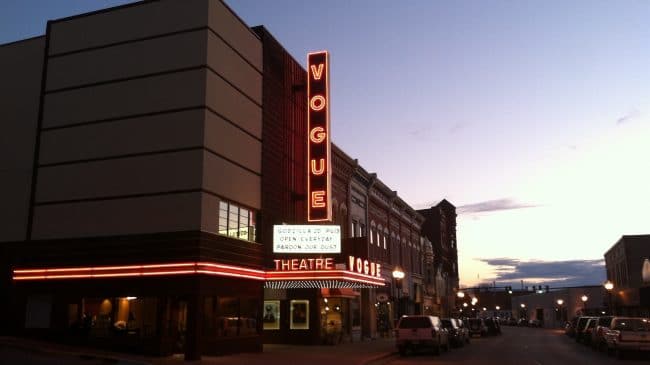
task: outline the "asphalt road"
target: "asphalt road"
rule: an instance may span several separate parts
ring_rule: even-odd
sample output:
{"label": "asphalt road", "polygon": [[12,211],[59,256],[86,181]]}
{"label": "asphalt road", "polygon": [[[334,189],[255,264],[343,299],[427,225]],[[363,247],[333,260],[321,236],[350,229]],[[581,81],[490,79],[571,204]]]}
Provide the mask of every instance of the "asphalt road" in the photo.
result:
{"label": "asphalt road", "polygon": [[442,364],[529,365],[560,365],[569,364],[573,365],[586,364],[590,365],[611,364],[633,365],[640,364],[649,364],[650,354],[632,354],[621,360],[608,356],[603,352],[599,353],[584,345],[576,343],[573,339],[566,336],[563,331],[532,328],[510,327],[503,327],[501,336],[482,338],[473,338],[471,344],[462,348],[454,348],[448,353],[437,356],[430,353],[417,354],[404,357],[394,356],[381,362],[385,365],[433,364]]}

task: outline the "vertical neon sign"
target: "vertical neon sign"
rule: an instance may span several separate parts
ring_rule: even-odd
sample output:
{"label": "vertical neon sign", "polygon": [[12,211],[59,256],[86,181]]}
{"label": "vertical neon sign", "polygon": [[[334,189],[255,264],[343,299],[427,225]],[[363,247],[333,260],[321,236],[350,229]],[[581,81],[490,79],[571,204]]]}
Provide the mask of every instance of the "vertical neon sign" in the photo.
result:
{"label": "vertical neon sign", "polygon": [[329,106],[330,102],[329,93],[329,55],[327,51],[321,51],[308,54],[308,83],[307,87],[308,103],[308,165],[307,189],[308,195],[308,222],[331,221],[331,152]]}

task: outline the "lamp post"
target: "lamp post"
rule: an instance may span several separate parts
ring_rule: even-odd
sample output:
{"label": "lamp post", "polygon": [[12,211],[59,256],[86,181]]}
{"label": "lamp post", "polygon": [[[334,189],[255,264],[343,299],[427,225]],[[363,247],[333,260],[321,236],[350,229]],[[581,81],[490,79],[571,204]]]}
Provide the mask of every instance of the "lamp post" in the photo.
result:
{"label": "lamp post", "polygon": [[612,289],[614,288],[614,284],[610,281],[608,280],[604,283],[604,287],[607,291],[608,301],[608,308],[610,312],[611,315],[614,315],[614,312],[612,304]]}
{"label": "lamp post", "polygon": [[401,296],[402,280],[405,276],[405,274],[399,266],[396,266],[393,272],[392,271],[392,275],[395,280],[395,286],[397,290],[396,306],[395,310],[397,315],[397,319],[401,318],[400,317],[400,302]]}
{"label": "lamp post", "polygon": [[583,315],[586,314],[586,304],[588,300],[589,299],[587,295],[582,295],[581,299],[583,303]]}
{"label": "lamp post", "polygon": [[559,318],[562,323],[564,323],[564,313],[562,305],[563,307],[564,300],[560,298],[559,300],[558,298],[556,302],[558,306],[559,316],[561,318]]}
{"label": "lamp post", "polygon": [[526,304],[525,303],[521,303],[520,306],[521,307],[520,314],[520,318],[522,318],[527,319],[526,306]]}

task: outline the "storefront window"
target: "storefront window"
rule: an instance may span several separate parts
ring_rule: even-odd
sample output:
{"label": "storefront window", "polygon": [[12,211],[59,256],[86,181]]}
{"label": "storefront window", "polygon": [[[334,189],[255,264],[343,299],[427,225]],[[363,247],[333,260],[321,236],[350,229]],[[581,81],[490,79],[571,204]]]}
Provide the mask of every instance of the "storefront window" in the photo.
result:
{"label": "storefront window", "polygon": [[[91,337],[109,337],[118,336],[147,337],[155,336],[156,332],[157,302],[156,298],[119,297],[115,298],[86,298],[82,299],[82,312],[81,317],[77,323],[77,326],[87,332]],[[73,310],[70,310],[70,316]]]}
{"label": "storefront window", "polygon": [[239,306],[239,302],[238,298],[226,297],[218,298],[218,311],[219,316],[217,319],[217,335],[223,337],[229,337],[238,336]]}

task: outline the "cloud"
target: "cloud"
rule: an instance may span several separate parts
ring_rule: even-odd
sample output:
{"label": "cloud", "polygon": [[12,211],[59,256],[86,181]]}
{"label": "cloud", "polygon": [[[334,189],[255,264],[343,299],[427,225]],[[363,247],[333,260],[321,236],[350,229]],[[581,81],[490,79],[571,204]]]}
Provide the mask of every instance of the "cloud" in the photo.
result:
{"label": "cloud", "polygon": [[632,111],[621,117],[616,120],[616,124],[619,125],[626,123],[640,116],[642,114],[637,110],[636,109]]}
{"label": "cloud", "polygon": [[604,259],[592,260],[544,261],[539,260],[525,261],[509,258],[491,258],[489,259],[475,259],[493,267],[496,276],[493,280],[499,282],[499,286],[509,285],[519,289],[521,281],[523,279],[526,285],[549,285],[552,287],[565,287],[589,285],[599,285],[606,280],[606,272]]}
{"label": "cloud", "polygon": [[459,214],[472,213],[489,212],[505,210],[519,209],[530,208],[540,206],[526,203],[521,203],[509,198],[504,198],[502,199],[490,200],[476,203],[468,204],[457,207],[457,213]]}

